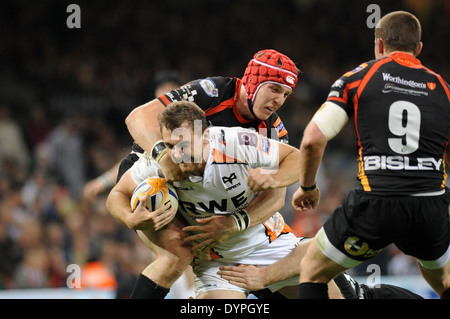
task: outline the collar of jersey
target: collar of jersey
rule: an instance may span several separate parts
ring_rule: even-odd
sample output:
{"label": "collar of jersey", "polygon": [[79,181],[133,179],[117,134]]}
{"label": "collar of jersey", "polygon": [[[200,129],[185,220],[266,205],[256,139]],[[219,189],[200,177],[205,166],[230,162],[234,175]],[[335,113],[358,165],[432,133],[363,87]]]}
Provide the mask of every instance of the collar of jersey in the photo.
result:
{"label": "collar of jersey", "polygon": [[418,59],[407,53],[399,52],[394,52],[388,55],[388,56],[398,63],[404,66],[411,67],[417,67],[421,66],[421,61]]}

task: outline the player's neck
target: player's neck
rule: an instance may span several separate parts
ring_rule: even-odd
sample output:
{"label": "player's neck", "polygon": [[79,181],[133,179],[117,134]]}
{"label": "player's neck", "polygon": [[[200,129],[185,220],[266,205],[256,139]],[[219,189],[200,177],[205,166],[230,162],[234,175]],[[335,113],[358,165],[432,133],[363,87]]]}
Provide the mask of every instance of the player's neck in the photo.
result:
{"label": "player's neck", "polygon": [[249,120],[255,119],[255,117],[250,110],[249,104],[248,103],[247,96],[245,91],[241,86],[241,91],[239,97],[239,98],[236,104],[237,110],[239,113],[244,119]]}

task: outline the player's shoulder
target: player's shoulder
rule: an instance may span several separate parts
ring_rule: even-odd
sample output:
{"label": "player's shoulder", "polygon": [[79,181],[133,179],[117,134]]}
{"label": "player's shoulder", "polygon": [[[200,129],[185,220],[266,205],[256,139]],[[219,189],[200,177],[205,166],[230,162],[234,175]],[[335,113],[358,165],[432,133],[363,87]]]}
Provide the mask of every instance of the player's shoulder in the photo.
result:
{"label": "player's shoulder", "polygon": [[359,64],[351,70],[346,72],[342,75],[341,79],[358,79],[364,77],[371,68],[375,65],[378,60],[371,60]]}
{"label": "player's shoulder", "polygon": [[331,85],[331,89],[329,97],[337,96],[341,96],[345,90],[351,88],[355,88],[358,86],[354,83],[359,83],[374,66],[378,60],[371,60],[359,64],[351,70],[346,72],[342,75]]}
{"label": "player's shoulder", "polygon": [[192,94],[192,98],[199,106],[205,110],[209,108],[214,107],[229,99],[234,97],[238,88],[237,78],[218,76],[213,76],[195,80],[186,84],[186,90],[189,90]]}
{"label": "player's shoulder", "polygon": [[266,136],[273,139],[278,139],[282,141],[284,143],[289,143],[288,132],[280,116],[275,112],[266,120],[266,124],[267,126],[269,131],[267,132]]}
{"label": "player's shoulder", "polygon": [[236,89],[236,84],[237,78],[220,76],[212,76],[204,78],[195,80],[188,83],[189,86],[194,86],[198,88],[202,92],[206,95],[213,98],[218,97],[227,91]]}
{"label": "player's shoulder", "polygon": [[251,146],[258,147],[260,140],[259,134],[252,128],[232,127],[218,126],[214,126],[209,128],[209,139],[213,146],[214,147],[224,148],[231,149],[239,148]]}

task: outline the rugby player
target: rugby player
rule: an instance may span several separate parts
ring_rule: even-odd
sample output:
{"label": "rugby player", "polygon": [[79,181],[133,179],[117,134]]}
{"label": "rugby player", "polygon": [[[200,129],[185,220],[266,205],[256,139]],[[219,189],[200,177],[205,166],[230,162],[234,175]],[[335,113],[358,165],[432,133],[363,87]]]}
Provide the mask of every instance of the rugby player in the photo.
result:
{"label": "rugby player", "polygon": [[[172,181],[186,178],[166,153],[165,145],[161,141],[161,135],[157,117],[166,105],[174,101],[191,100],[205,111],[206,118],[213,125],[250,127],[269,137],[288,143],[288,133],[276,112],[283,104],[297,84],[299,71],[292,60],[280,52],[269,49],[258,51],[249,62],[242,79],[231,77],[212,77],[193,81],[133,110],[125,121],[136,142],[133,146],[134,151],[120,165],[118,180],[129,169],[142,153],[144,149],[158,162],[165,178]],[[183,270],[192,258],[191,249],[182,243],[185,233],[181,231],[184,222],[176,217],[170,222],[176,212],[172,211],[168,217],[164,209],[140,214],[121,213],[110,205],[112,215],[120,222],[132,229],[148,228],[156,225],[155,232],[150,241],[156,249],[157,260],[144,270],[136,284],[131,298],[164,298],[178,273]],[[246,209],[251,218],[251,227],[264,221],[284,206],[285,189],[272,189],[259,193],[257,200],[251,202]],[[204,219],[204,225],[210,238],[205,238],[204,243],[211,242],[210,246],[220,240],[224,239],[223,235],[237,231],[234,221],[229,215],[214,219]],[[108,199],[113,202],[115,193],[113,188]]]}
{"label": "rugby player", "polygon": [[422,275],[439,296],[450,299],[450,245],[449,197],[445,187],[450,131],[450,88],[441,76],[423,66],[417,58],[422,49],[420,21],[413,15],[402,10],[386,14],[375,27],[375,60],[364,63],[339,78],[333,85],[326,101],[316,113],[305,130],[300,149],[300,186],[293,196],[293,204],[296,209],[305,210],[316,207],[320,197],[316,182],[316,174],[328,141],[338,134],[352,115],[355,126],[358,149],[357,155],[359,188],[351,190],[344,200],[315,236],[300,264],[299,298],[327,298],[327,283],[338,274],[372,257],[392,242],[404,253],[416,258]]}
{"label": "rugby player", "polygon": [[[286,145],[271,141],[248,130],[236,128],[214,127],[206,129],[206,122],[202,111],[195,104],[188,102],[175,102],[161,113],[160,118],[164,141],[170,153],[183,172],[190,174],[188,179],[173,183],[178,193],[180,211],[190,226],[184,228],[186,232],[202,230],[197,226],[200,219],[212,219],[222,214],[233,214],[239,231],[206,252],[202,249],[198,254],[194,264],[197,298],[245,298],[249,290],[261,289],[267,286],[274,291],[287,285],[289,289],[282,289],[282,296],[289,298],[296,296],[298,273],[295,267],[291,267],[304,253],[309,242],[304,238],[296,238],[285,223],[281,215],[277,213],[260,225],[249,229],[250,219],[245,209],[253,195],[248,185],[252,184],[254,189],[264,189],[268,180],[270,185],[289,184],[295,180],[296,176],[290,167],[298,160],[298,150]],[[376,298],[397,297],[422,298],[399,287],[384,285],[373,294],[368,295],[368,290],[357,284],[350,276],[342,275],[335,279],[332,285],[333,298],[356,298],[372,296]],[[276,270],[269,272],[276,275],[266,277],[264,285],[252,287],[228,282],[219,278],[223,269],[242,262],[253,263]],[[145,154],[123,177],[117,186],[124,196],[124,212],[129,213],[128,203],[135,187],[149,176],[158,174],[160,170],[158,163]],[[275,177],[266,173],[250,174],[249,171],[261,169],[262,167],[279,169]],[[274,294],[263,291],[253,292],[260,298],[274,298]],[[203,240],[205,236],[201,233],[185,240],[196,242]],[[146,231],[137,230],[143,239],[150,238],[151,234],[145,235]],[[195,120],[201,123],[196,131]],[[204,243],[201,244],[194,247],[202,247]],[[255,278],[249,275],[248,279]]]}
{"label": "rugby player", "polygon": [[[193,242],[196,255],[193,265],[197,298],[229,298],[233,299],[246,298],[248,291],[220,278],[217,273],[221,266],[249,263],[263,266],[267,266],[288,255],[301,240],[294,235],[279,213],[275,213],[265,221],[251,227],[251,218],[246,210],[255,195],[248,185],[249,169],[277,170],[276,178],[272,178],[274,183],[294,183],[298,172],[291,168],[299,161],[299,151],[291,146],[265,137],[251,130],[235,127],[231,128],[220,126],[208,127],[204,113],[194,102],[179,101],[171,103],[161,113],[159,117],[163,140],[173,161],[188,178],[181,181],[173,182],[179,198],[179,211],[189,225],[182,230],[195,233],[184,241]],[[124,213],[129,213],[129,202],[134,188],[149,176],[157,175],[160,171],[160,166],[145,153],[123,176],[116,186],[122,200],[117,201]],[[225,239],[216,243],[213,248],[205,248],[205,236],[200,221],[204,219],[219,219],[223,215],[228,215],[234,221],[238,231],[231,234],[225,234]],[[281,282],[269,286],[274,291],[286,286],[294,287],[297,291],[298,275]],[[154,231],[138,230],[139,235],[145,240],[153,235]],[[333,282],[332,287],[338,297],[342,297]]]}

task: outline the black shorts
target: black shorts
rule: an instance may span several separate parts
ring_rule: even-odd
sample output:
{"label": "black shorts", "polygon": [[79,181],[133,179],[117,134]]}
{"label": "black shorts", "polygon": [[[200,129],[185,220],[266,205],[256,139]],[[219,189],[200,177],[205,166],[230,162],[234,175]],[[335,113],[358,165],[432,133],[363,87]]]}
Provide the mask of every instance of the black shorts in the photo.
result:
{"label": "black shorts", "polygon": [[412,256],[422,261],[431,261],[424,266],[431,269],[442,268],[442,264],[448,259],[450,238],[449,203],[449,196],[445,194],[436,196],[388,196],[374,195],[357,189],[351,190],[341,205],[325,223],[323,229],[318,234],[318,243],[325,255],[344,267],[350,268],[365,260],[372,258],[375,254],[388,245],[393,243],[404,253]]}

